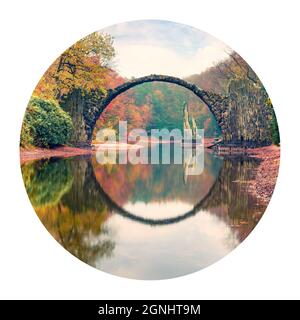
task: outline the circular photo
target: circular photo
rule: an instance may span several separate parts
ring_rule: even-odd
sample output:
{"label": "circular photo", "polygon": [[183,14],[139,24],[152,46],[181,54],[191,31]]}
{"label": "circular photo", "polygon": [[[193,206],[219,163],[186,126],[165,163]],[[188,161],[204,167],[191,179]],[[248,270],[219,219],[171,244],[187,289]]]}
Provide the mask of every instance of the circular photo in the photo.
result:
{"label": "circular photo", "polygon": [[65,50],[50,66],[35,87],[25,112],[20,136],[20,156],[23,179],[30,201],[41,222],[53,238],[70,253],[87,264],[110,274],[133,279],[151,280],[168,279],[193,273],[209,266],[224,257],[240,244],[253,230],[261,218],[271,198],[278,174],[280,154],[280,137],[273,105],[260,79],[239,54],[222,42],[206,33],[186,25],[160,20],[142,20],[122,23],[92,33]]}

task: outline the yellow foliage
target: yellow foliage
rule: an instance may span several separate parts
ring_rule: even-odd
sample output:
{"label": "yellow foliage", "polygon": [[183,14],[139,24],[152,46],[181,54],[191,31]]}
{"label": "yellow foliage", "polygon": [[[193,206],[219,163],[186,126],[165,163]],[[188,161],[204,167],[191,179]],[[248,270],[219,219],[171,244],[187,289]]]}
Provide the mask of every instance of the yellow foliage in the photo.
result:
{"label": "yellow foliage", "polygon": [[64,95],[75,89],[80,89],[84,92],[96,91],[105,92],[105,75],[109,69],[108,68],[110,61],[115,54],[113,46],[113,40],[111,36],[107,34],[102,34],[98,32],[95,32],[77,42],[58,57],[41,78],[35,89],[33,94],[41,98],[54,100],[58,100]]}

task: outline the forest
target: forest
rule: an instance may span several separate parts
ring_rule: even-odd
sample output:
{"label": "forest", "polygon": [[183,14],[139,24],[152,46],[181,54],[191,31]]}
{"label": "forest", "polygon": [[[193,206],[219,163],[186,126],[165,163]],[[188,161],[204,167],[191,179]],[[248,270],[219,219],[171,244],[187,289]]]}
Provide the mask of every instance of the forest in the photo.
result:
{"label": "forest", "polygon": [[[127,79],[121,77],[114,69],[113,59],[116,54],[113,43],[113,38],[108,34],[96,32],[77,42],[58,57],[45,73],[35,88],[26,110],[22,126],[20,144],[22,148],[51,148],[61,145],[72,145],[77,141],[83,139],[75,129],[75,122],[77,127],[86,125],[85,119],[88,115],[85,105],[82,101],[97,104],[106,93],[108,89],[113,88],[127,81]],[[149,131],[153,128],[182,129],[182,115],[184,102],[188,102],[189,112],[194,116],[198,128],[204,128],[206,137],[220,136],[221,133],[215,119],[207,107],[192,93],[186,89],[174,84],[155,82],[143,84],[126,91],[114,99],[96,122],[93,137],[96,131],[104,127],[117,128],[118,120],[127,120],[129,128],[143,128]],[[226,59],[201,73],[189,76],[186,80],[193,83],[206,90],[226,95],[233,80],[243,81],[245,79],[264,89],[258,77],[240,56],[233,52]],[[270,99],[266,99],[265,106],[270,109],[271,117],[269,123],[271,139],[274,144],[280,144],[278,126]]]}
{"label": "forest", "polygon": [[[83,98],[87,95],[93,95],[100,98],[112,84],[115,79],[110,76],[111,70],[109,67],[112,59],[115,55],[115,51],[113,45],[113,38],[109,35],[95,32],[77,42],[57,58],[44,74],[34,90],[26,110],[21,131],[21,136],[20,143],[22,148],[38,147],[51,148],[60,145],[67,144],[71,144],[71,138],[74,133],[74,117],[79,116],[79,110],[74,110],[71,112],[66,111],[62,104],[69,100],[76,93]],[[64,130],[60,129],[64,126]]]}

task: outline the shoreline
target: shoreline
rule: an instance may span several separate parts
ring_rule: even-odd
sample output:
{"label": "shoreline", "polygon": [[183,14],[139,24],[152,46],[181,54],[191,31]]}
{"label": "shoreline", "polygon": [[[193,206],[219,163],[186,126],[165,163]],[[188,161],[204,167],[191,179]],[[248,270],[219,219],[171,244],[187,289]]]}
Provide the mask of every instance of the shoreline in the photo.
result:
{"label": "shoreline", "polygon": [[67,146],[61,146],[51,149],[40,148],[28,149],[20,148],[20,161],[21,165],[27,162],[28,162],[55,157],[67,158],[68,157],[83,155],[89,155],[94,153],[95,151],[91,149],[86,149]]}
{"label": "shoreline", "polygon": [[249,183],[248,187],[248,191],[252,194],[256,196],[262,203],[267,205],[271,199],[276,183],[278,175],[280,163],[280,147],[272,145],[267,147],[259,148],[253,153],[249,156],[260,160],[258,167],[254,170],[253,179]]}

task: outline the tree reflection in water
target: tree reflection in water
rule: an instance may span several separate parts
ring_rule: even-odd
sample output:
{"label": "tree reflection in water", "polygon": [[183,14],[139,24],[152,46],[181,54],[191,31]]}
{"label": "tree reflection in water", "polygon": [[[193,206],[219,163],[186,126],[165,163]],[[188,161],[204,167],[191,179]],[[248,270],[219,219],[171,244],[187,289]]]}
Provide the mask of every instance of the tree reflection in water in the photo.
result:
{"label": "tree reflection in water", "polygon": [[[102,260],[113,259],[115,254],[116,242],[121,241],[118,237],[118,230],[112,230],[109,220],[119,212],[112,209],[103,196],[103,190],[120,207],[142,203],[149,208],[155,205],[166,205],[166,210],[170,201],[187,204],[193,207],[202,199],[206,198],[199,211],[204,211],[224,222],[232,232],[232,237],[240,242],[244,240],[256,225],[265,209],[247,190],[247,182],[253,177],[252,173],[258,163],[255,159],[240,157],[221,158],[211,154],[206,154],[204,172],[198,176],[191,176],[184,182],[184,167],[180,165],[100,165],[91,157],[77,157],[65,159],[54,158],[29,163],[22,166],[22,174],[29,197],[41,221],[54,238],[68,251],[86,263],[98,267]],[[229,245],[231,251],[237,244],[233,242]],[[138,229],[138,224],[133,226]]]}
{"label": "tree reflection in water", "polygon": [[43,160],[28,164],[22,165],[22,172],[28,194],[37,214],[44,225],[54,238],[66,249],[71,253],[83,261],[91,265],[95,265],[95,261],[101,257],[105,256],[110,257],[114,248],[114,242],[109,239],[109,230],[105,227],[104,222],[109,216],[109,212],[107,207],[97,192],[96,181],[94,177],[91,165],[89,160],[85,158],[77,158],[75,159],[59,159]]}

